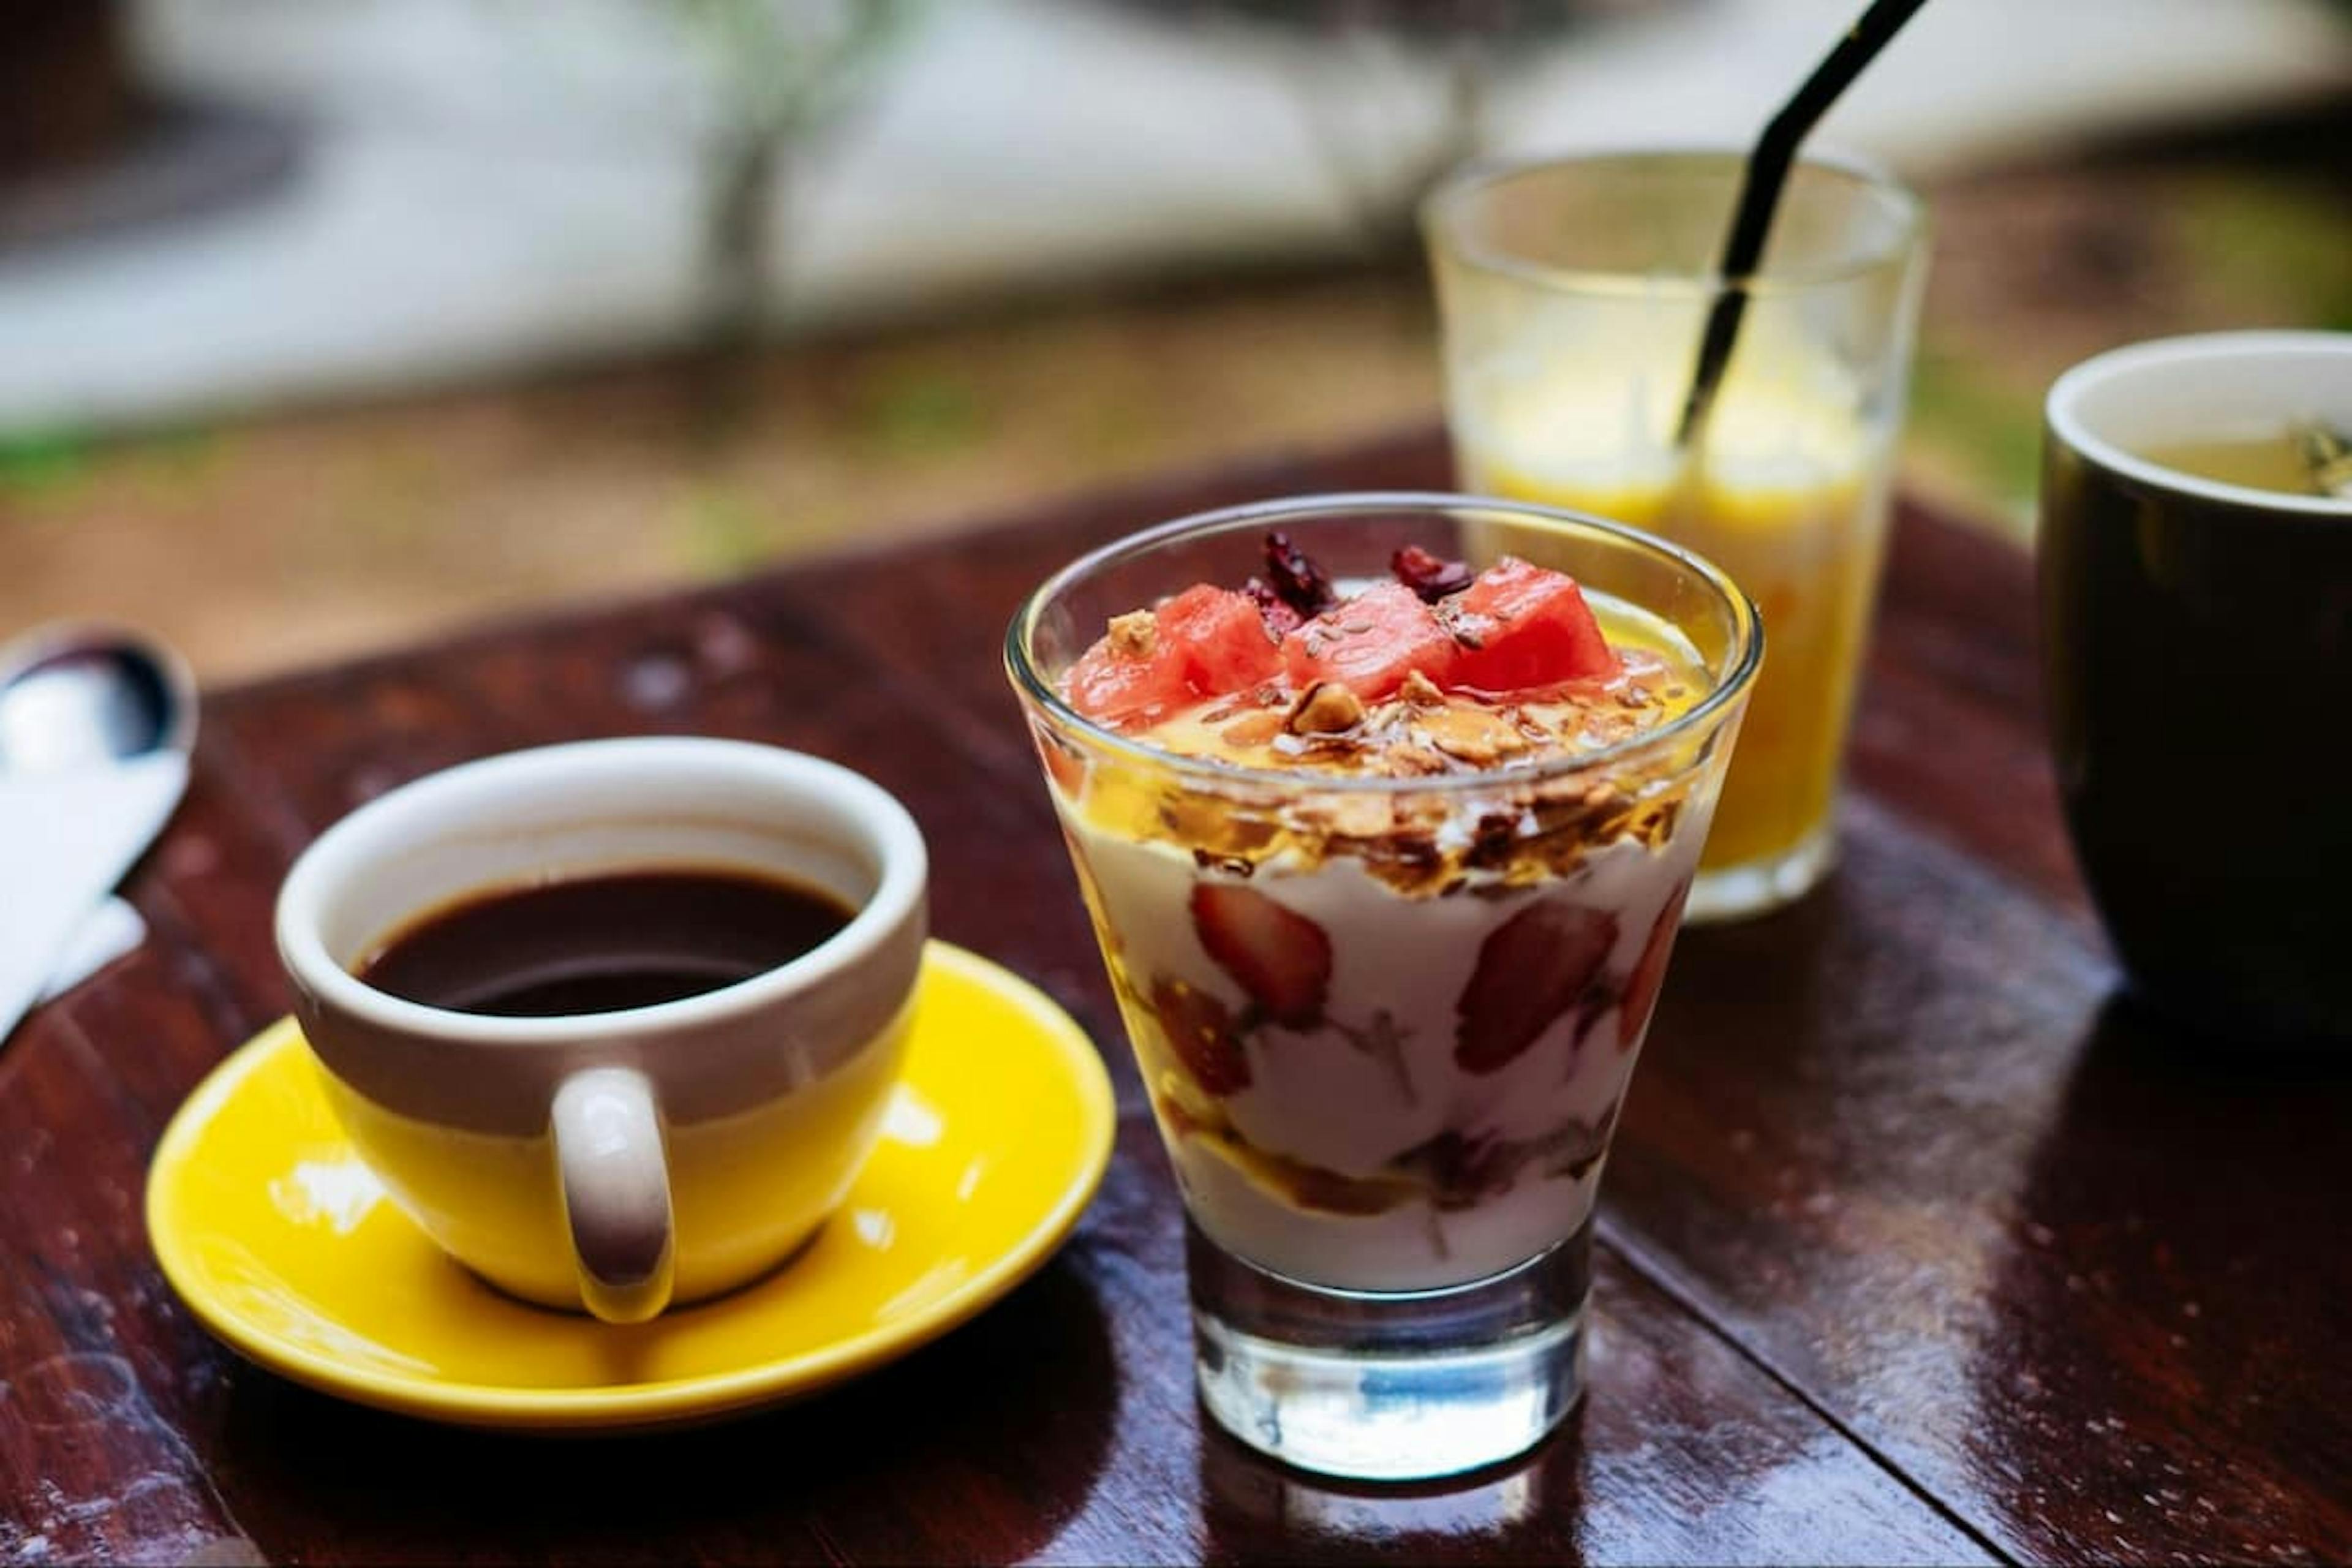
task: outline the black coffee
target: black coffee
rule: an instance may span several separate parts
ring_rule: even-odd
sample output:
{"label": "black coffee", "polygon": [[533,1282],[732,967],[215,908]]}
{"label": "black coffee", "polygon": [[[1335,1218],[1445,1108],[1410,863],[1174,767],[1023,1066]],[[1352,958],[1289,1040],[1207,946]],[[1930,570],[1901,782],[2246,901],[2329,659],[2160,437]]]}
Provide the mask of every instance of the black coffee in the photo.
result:
{"label": "black coffee", "polygon": [[434,910],[395,931],[353,969],[359,980],[394,995],[440,1008],[499,1016],[539,1016],[609,1012],[678,1000],[734,984],[805,954],[842,930],[853,914],[827,894],[755,873],[705,869],[648,870],[594,875],[488,890]]}

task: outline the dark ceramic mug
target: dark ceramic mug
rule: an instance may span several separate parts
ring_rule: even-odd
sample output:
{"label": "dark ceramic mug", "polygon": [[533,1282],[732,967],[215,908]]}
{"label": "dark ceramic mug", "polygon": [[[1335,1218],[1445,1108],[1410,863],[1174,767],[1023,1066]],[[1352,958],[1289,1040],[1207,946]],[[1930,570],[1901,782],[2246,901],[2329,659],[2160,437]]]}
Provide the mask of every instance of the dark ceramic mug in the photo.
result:
{"label": "dark ceramic mug", "polygon": [[2095,357],[2060,378],[2048,397],[2039,552],[2043,672],[2062,802],[2081,866],[2134,989],[2158,1014],[2215,1037],[2280,1045],[2352,1040],[2352,500],[2301,497],[2215,482],[2157,465],[2141,454],[2180,445],[2277,432],[2302,418],[2352,431],[2352,333],[2242,332],[2150,342]]}

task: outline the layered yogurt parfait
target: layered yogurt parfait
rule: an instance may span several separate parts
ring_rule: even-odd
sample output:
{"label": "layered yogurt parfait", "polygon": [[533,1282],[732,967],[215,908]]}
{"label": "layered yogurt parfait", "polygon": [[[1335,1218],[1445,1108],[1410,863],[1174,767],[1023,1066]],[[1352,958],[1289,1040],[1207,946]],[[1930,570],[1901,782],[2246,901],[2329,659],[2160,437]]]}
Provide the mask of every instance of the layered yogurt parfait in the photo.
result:
{"label": "layered yogurt parfait", "polygon": [[[1243,1269],[1193,1268],[1208,1403],[1245,1438],[1308,1468],[1395,1475],[1465,1468],[1390,1421],[1408,1453],[1365,1457],[1370,1363],[1381,1386],[1510,1341],[1529,1358],[1520,1447],[1573,1403],[1590,1218],[1608,1145],[1662,982],[1760,647],[1751,608],[1712,567],[1628,530],[1539,509],[1447,498],[1341,497],[1246,509],[1158,529],[1076,564],[1043,588],[1013,628],[1010,658],[1160,1131],[1200,1237]],[[1433,1329],[1432,1304],[1474,1298],[1536,1263],[1553,1288],[1521,1291],[1536,1321],[1453,1310],[1439,1317],[1483,1325],[1465,1344]],[[1297,1400],[1319,1378],[1350,1447],[1332,1457]]]}

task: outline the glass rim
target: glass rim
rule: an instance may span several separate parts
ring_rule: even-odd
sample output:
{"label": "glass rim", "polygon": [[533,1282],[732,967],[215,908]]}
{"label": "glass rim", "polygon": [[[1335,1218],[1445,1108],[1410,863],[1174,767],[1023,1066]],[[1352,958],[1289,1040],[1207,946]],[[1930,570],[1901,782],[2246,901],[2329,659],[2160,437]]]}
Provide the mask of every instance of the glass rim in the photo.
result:
{"label": "glass rim", "polygon": [[[1427,246],[1481,271],[1552,291],[1614,295],[1710,297],[1721,291],[1724,280],[1711,262],[1706,270],[1653,270],[1549,265],[1469,239],[1461,208],[1475,195],[1513,180],[1576,168],[1686,163],[1725,166],[1737,173],[1748,155],[1745,149],[1696,143],[1688,146],[1632,146],[1562,153],[1496,156],[1470,161],[1443,178],[1421,201],[1417,216]],[[1748,278],[1744,290],[1753,298],[1785,297],[1847,282],[1906,262],[1917,254],[1927,225],[1926,202],[1876,159],[1841,148],[1803,153],[1795,168],[1840,175],[1891,205],[1897,218],[1895,234],[1888,243],[1809,266],[1765,269]],[[1725,213],[1727,223],[1737,200],[1736,189]]]}
{"label": "glass rim", "polygon": [[[1663,538],[1596,515],[1494,496],[1435,491],[1345,491],[1260,500],[1195,512],[1139,531],[1088,552],[1053,573],[1024,598],[1006,629],[1005,667],[1017,694],[1057,728],[1090,747],[1196,779],[1287,792],[1307,787],[1332,793],[1392,795],[1465,795],[1491,787],[1548,782],[1605,769],[1711,726],[1746,693],[1761,664],[1764,637],[1759,611],[1730,575],[1714,563]],[[1410,777],[1360,777],[1307,769],[1271,769],[1171,752],[1086,718],[1068,703],[1032,661],[1028,643],[1045,605],[1077,580],[1187,536],[1325,514],[1377,511],[1444,515],[1470,510],[1515,514],[1588,531],[1690,574],[1713,592],[1729,613],[1733,636],[1722,673],[1701,700],[1661,727],[1576,755],[1468,773]]]}

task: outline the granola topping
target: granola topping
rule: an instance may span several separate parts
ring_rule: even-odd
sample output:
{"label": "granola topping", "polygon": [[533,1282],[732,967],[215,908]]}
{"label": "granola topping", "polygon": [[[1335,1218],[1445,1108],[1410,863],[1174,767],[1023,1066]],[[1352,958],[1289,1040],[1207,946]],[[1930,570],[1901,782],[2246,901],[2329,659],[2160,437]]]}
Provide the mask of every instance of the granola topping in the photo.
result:
{"label": "granola topping", "polygon": [[[1459,889],[1465,873],[1484,873],[1488,893],[1571,872],[1596,848],[1626,838],[1654,848],[1671,836],[1681,812],[1691,758],[1685,747],[1663,746],[1657,758],[1612,769],[1612,783],[1541,774],[1542,766],[1662,728],[1692,706],[1701,688],[1696,667],[1663,635],[1643,645],[1622,637],[1622,672],[1615,681],[1506,700],[1441,688],[1416,670],[1386,700],[1367,703],[1338,681],[1320,681],[1292,698],[1276,684],[1197,704],[1151,725],[1140,737],[1171,754],[1300,774],[1298,788],[1264,791],[1140,767],[1096,771],[1081,807],[1097,824],[1227,864],[1307,868],[1336,855],[1359,858],[1395,890],[1429,898]],[[1349,789],[1353,780],[1430,781],[1430,792]],[[1465,794],[1463,783],[1475,777],[1493,786]]]}
{"label": "granola topping", "polygon": [[1500,766],[1570,758],[1662,727],[1693,705],[1692,689],[1660,656],[1635,650],[1623,655],[1624,674],[1602,688],[1562,690],[1505,700],[1465,691],[1446,691],[1413,671],[1390,700],[1368,703],[1337,681],[1318,681],[1280,706],[1280,690],[1200,703],[1143,730],[1140,737],[1168,752],[1261,769],[1303,769],[1355,778],[1400,778],[1491,773]]}
{"label": "granola topping", "polygon": [[1302,693],[1288,714],[1285,729],[1295,735],[1339,735],[1356,727],[1366,716],[1365,705],[1351,690],[1334,682],[1318,682]]}

